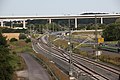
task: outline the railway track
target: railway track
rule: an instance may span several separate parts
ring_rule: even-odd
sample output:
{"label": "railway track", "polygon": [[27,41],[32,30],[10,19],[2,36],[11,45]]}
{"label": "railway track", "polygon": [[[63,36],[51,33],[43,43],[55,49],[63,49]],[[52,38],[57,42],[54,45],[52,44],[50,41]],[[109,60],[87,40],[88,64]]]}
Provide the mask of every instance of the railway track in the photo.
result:
{"label": "railway track", "polygon": [[[85,65],[78,62],[77,60],[74,60],[74,66],[75,66],[81,70],[82,70],[91,76],[94,77],[94,79],[96,79],[96,80],[112,80],[108,78],[103,75],[102,75],[101,74],[85,66]],[[47,44],[44,44],[43,42],[41,46],[42,48],[44,48],[43,50],[47,52],[49,52],[52,51],[52,55],[53,55],[61,59],[61,60],[63,60],[69,63],[69,57],[68,56],[70,55],[67,53],[59,49],[57,49],[56,47],[52,47],[52,48],[54,51],[51,50],[49,51],[50,48],[49,47]],[[73,57],[76,58],[76,56]],[[92,64],[94,63],[91,62]],[[65,56],[65,55],[67,55]],[[40,45],[39,45],[40,46]],[[57,51],[57,52],[56,51]],[[59,52],[59,53],[58,52]],[[57,53],[57,54],[56,54]],[[78,58],[78,57],[77,57]]]}
{"label": "railway track", "polygon": [[[85,66],[84,64],[79,62],[79,61],[75,59],[75,56],[72,61],[73,61],[73,65],[80,69],[81,70],[82,70],[87,73],[93,77],[98,80],[110,80],[110,79],[99,73],[87,67],[86,68],[86,64]],[[65,56],[63,57],[67,58],[69,61],[69,58]],[[69,56],[69,55],[70,54],[66,55]],[[98,79],[98,77],[99,77],[99,78]]]}
{"label": "railway track", "polygon": [[[111,66],[100,63],[88,58],[84,57],[82,57],[82,56],[77,54],[73,54],[73,57],[79,59],[83,60],[90,63],[105,69],[110,71],[116,74],[120,75],[120,69],[111,67]],[[57,48],[58,47],[54,47],[53,49],[58,51],[64,55],[66,57],[64,54],[66,54],[68,57],[69,55],[70,54],[62,50]]]}
{"label": "railway track", "polygon": [[[79,68],[81,67],[78,67],[80,65],[84,66],[86,69],[91,70],[92,73],[93,71],[94,75],[93,76],[96,74],[98,78],[98,75],[104,78],[104,79],[105,80],[118,80],[118,79],[120,75],[120,69],[115,68],[108,65],[103,64],[95,61],[81,56],[76,54],[73,55],[74,66],[75,66]],[[80,63],[79,60],[85,61],[86,62],[90,64],[92,64],[92,66],[98,66],[95,68],[101,68],[99,69],[104,71],[111,72],[108,74],[115,74],[113,75],[117,78],[114,79],[113,77],[113,79],[105,76],[100,73],[98,73],[98,72],[91,69],[87,67],[86,66],[86,65]],[[64,57],[64,58],[69,60],[69,53],[57,48],[58,47],[52,46],[52,49],[59,52],[59,54],[57,55]],[[43,42],[42,41],[41,39],[41,41],[42,43],[47,46],[49,45]],[[88,72],[84,70],[86,73]],[[103,80],[103,79],[99,79],[102,80]],[[62,55],[59,55],[60,54]]]}
{"label": "railway track", "polygon": [[[101,68],[99,69],[104,71],[111,72],[108,74],[113,74],[117,77],[119,77],[120,73],[120,69],[114,68],[108,65],[103,64],[90,59],[82,57],[82,56],[75,54],[71,55],[73,56],[73,61],[76,62],[74,61],[78,62],[78,64],[82,65],[88,69],[90,68],[87,67],[83,65],[85,64],[81,64],[79,60],[85,61],[82,63],[87,63],[85,62],[89,63],[90,66],[92,63],[92,66],[98,66],[95,68]],[[69,56],[69,53],[65,52],[62,50],[55,48],[54,49],[59,51],[59,52],[63,54],[63,53],[67,55],[64,57]],[[114,79],[105,78],[108,80],[112,80]],[[118,80],[116,77],[114,80]],[[103,76],[102,73],[101,76]],[[96,70],[95,72],[97,73]],[[105,76],[104,75],[104,77],[105,77]]]}
{"label": "railway track", "polygon": [[[91,72],[89,69],[89,72],[87,71],[88,69],[87,69],[83,66],[77,65],[79,64],[75,62],[74,65],[75,66],[81,70],[82,70],[94,78],[94,79],[99,80],[109,80],[105,78],[100,76],[99,74],[96,76],[95,77],[96,73],[95,72],[91,70]],[[69,59],[66,58],[61,55],[55,55],[57,54],[52,52],[53,54],[52,55],[58,58],[63,61],[67,61],[65,62],[69,63]],[[41,48],[46,52],[48,53],[50,51],[48,50],[44,48],[43,49],[43,45],[40,46],[39,44],[40,48]]]}

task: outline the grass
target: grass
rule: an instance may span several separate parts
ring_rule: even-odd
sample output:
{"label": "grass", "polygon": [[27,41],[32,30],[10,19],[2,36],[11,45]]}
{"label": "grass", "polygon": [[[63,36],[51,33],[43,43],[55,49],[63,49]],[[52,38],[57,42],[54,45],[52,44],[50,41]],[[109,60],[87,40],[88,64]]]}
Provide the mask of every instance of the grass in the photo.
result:
{"label": "grass", "polygon": [[[95,32],[91,31],[86,32],[82,31],[84,32],[74,32],[71,34],[75,35],[84,34],[95,34]],[[98,31],[99,35],[101,32]]]}
{"label": "grass", "polygon": [[56,36],[52,35],[50,35],[49,40],[53,41],[54,40],[57,38]]}
{"label": "grass", "polygon": [[117,41],[106,41],[106,43],[111,44],[117,44],[119,42]]}
{"label": "grass", "polygon": [[115,54],[109,55],[111,54],[101,54],[103,55],[99,56],[99,58],[101,61],[109,63],[117,66],[120,67],[120,55],[119,54],[113,55]]}
{"label": "grass", "polygon": [[[27,67],[24,60],[23,59],[20,55],[21,54],[23,53],[21,52],[29,52],[27,51],[31,52],[32,50],[31,43],[27,43],[23,40],[19,40],[14,42],[9,42],[10,54],[11,52],[12,57],[10,63],[14,69],[14,71],[17,71],[26,69]],[[13,76],[13,80],[16,80],[17,78],[17,76],[14,72]]]}
{"label": "grass", "polygon": [[11,51],[13,51],[17,53],[28,52],[29,51],[30,52],[34,51],[32,49],[31,43],[27,43],[23,40],[18,40],[20,41],[12,42],[10,44]]}
{"label": "grass", "polygon": [[94,32],[73,32],[72,34],[74,35],[85,34],[94,34]]}
{"label": "grass", "polygon": [[10,63],[14,69],[16,71],[22,70],[27,68],[26,67],[24,60],[19,56],[19,55],[14,52],[13,52],[11,61],[10,62]]}
{"label": "grass", "polygon": [[37,39],[37,38],[42,36],[44,34],[32,34],[32,37]]}
{"label": "grass", "polygon": [[15,71],[18,70],[22,70],[26,68],[25,62],[24,61],[20,56],[21,53],[24,52],[29,52],[27,51],[31,52],[32,50],[31,43],[27,43],[23,40],[18,40],[20,41],[10,42],[9,45],[11,46],[9,46],[11,50],[10,51],[12,56],[10,64],[11,64]]}
{"label": "grass", "polygon": [[68,48],[68,42],[64,40],[59,39],[53,42],[55,46],[60,47],[64,49]]}
{"label": "grass", "polygon": [[80,48],[81,47],[93,47],[89,44],[81,44]]}

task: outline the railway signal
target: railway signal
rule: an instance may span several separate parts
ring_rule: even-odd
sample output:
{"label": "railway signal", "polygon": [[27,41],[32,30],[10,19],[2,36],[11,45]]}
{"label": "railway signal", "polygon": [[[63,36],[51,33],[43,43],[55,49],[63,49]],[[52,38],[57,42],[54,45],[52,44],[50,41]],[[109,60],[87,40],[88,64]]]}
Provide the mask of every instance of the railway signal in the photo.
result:
{"label": "railway signal", "polygon": [[98,44],[103,43],[104,43],[104,38],[98,38]]}

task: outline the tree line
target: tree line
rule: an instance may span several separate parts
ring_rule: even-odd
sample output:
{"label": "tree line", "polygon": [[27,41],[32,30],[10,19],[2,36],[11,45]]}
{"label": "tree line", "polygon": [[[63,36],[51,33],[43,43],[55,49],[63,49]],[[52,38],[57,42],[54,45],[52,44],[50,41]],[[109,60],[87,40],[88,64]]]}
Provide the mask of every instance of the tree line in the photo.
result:
{"label": "tree line", "polygon": [[[67,19],[63,19],[59,20],[61,19],[55,19],[57,20],[52,20],[52,24],[48,24],[48,20],[29,20],[25,21],[28,23],[26,25],[29,30],[35,30],[36,32],[43,33],[47,30],[51,31],[55,31],[66,30],[68,27],[69,26],[68,21]],[[107,41],[120,40],[119,34],[120,30],[119,29],[120,23],[120,19],[118,18],[109,18],[111,19],[104,18],[106,19],[103,19],[104,24],[100,24],[100,19],[97,19],[98,30],[99,29],[103,29],[103,35],[102,35],[105,39]],[[78,19],[78,26],[77,30],[95,30],[95,19]],[[76,30],[75,25],[75,21],[76,20],[72,19],[70,21],[70,26],[71,30]],[[19,30],[14,31],[14,30],[7,29],[3,29],[3,32],[12,32],[10,31],[15,32],[19,32]],[[16,22],[14,21],[15,24],[17,24],[17,20]],[[24,30],[23,30],[24,32],[26,31]]]}

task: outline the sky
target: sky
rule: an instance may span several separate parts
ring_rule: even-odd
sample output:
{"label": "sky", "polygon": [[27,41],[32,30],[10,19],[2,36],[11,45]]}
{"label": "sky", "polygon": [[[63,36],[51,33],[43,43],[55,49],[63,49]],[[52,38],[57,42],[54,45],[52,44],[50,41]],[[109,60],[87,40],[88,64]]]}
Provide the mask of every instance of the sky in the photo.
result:
{"label": "sky", "polygon": [[68,14],[72,15],[76,15],[86,12],[99,12],[116,13],[120,13],[120,0],[0,0],[0,16],[23,16],[40,15],[68,15]]}

